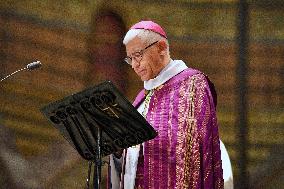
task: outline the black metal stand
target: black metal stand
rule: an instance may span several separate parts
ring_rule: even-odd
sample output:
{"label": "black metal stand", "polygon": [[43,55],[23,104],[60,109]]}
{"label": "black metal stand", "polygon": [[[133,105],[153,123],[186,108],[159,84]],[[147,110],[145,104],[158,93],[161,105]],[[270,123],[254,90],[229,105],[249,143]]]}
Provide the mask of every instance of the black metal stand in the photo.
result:
{"label": "black metal stand", "polygon": [[[102,163],[101,148],[101,136],[102,132],[100,128],[98,126],[97,131],[97,144],[96,157],[94,165],[93,180],[93,188],[96,189],[100,189],[101,183],[101,169],[103,162]],[[90,183],[92,168],[93,161],[89,161],[88,174],[86,181],[86,188],[89,189],[90,189]]]}
{"label": "black metal stand", "polygon": [[89,161],[88,164],[89,165],[88,168],[88,175],[86,181],[86,189],[89,189],[90,185],[90,180],[91,176],[92,166],[93,162],[91,161]]}
{"label": "black metal stand", "polygon": [[101,136],[102,132],[100,128],[101,127],[97,127],[97,144],[96,161],[94,170],[94,174],[93,181],[94,189],[100,189],[101,179],[101,170],[102,164],[101,147]]}
{"label": "black metal stand", "polygon": [[[86,181],[86,189],[101,189],[101,183],[102,157],[109,155],[121,150],[141,143],[152,139],[156,137],[157,133],[132,105],[115,87],[112,83],[108,81],[64,98],[58,101],[52,103],[42,108],[41,111],[47,118],[62,134],[78,152],[81,156],[89,162],[88,169],[88,177]],[[95,170],[91,170],[93,166]],[[93,183],[90,182],[91,178]]]}

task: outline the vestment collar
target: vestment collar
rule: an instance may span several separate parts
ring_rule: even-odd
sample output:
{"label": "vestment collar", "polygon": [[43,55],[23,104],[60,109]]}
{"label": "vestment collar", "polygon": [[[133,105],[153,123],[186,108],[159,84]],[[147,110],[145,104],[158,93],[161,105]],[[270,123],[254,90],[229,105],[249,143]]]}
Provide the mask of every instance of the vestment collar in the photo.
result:
{"label": "vestment collar", "polygon": [[160,86],[170,79],[184,70],[188,68],[185,63],[181,60],[173,60],[171,59],[169,63],[169,64],[166,65],[158,75],[158,76],[154,78],[147,81],[144,81],[144,88],[147,90],[151,90]]}

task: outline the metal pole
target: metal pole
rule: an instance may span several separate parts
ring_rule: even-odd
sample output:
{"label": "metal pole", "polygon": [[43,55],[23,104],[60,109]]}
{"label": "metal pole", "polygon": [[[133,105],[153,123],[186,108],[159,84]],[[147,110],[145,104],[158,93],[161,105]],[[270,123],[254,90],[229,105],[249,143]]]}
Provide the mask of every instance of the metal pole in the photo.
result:
{"label": "metal pole", "polygon": [[101,149],[101,136],[102,132],[100,128],[98,126],[97,128],[98,132],[97,133],[97,144],[96,159],[94,171],[94,175],[93,180],[94,189],[100,189],[101,181],[101,168],[102,164]]}
{"label": "metal pole", "polygon": [[94,162],[90,161],[88,163],[88,173],[86,181],[86,189],[90,189],[90,182],[92,167],[92,163]]}
{"label": "metal pole", "polygon": [[248,128],[247,113],[248,115],[247,104],[247,92],[248,94],[247,85],[247,68],[248,46],[248,24],[249,20],[248,15],[248,5],[246,0],[240,0],[239,2],[237,23],[238,29],[238,36],[237,40],[238,46],[238,60],[236,73],[237,89],[237,122],[236,126],[238,130],[238,134],[237,136],[239,140],[238,147],[238,163],[239,173],[237,179],[237,188],[242,189],[247,189],[248,187],[249,179],[247,169],[247,165],[248,161],[247,152],[249,145],[247,138]]}

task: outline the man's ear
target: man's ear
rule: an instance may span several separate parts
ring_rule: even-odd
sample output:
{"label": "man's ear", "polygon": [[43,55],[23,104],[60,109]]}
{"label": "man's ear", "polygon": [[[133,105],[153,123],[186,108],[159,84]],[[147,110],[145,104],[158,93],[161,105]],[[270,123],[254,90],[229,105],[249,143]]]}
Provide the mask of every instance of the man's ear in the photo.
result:
{"label": "man's ear", "polygon": [[167,43],[164,41],[162,40],[158,42],[158,49],[159,53],[164,54],[166,54],[167,50]]}

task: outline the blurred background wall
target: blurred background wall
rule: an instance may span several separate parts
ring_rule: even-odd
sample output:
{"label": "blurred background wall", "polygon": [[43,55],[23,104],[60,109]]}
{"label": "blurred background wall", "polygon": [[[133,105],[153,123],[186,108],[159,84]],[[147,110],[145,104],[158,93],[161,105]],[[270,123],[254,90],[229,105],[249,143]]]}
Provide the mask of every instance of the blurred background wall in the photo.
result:
{"label": "blurred background wall", "polygon": [[[284,68],[284,4],[282,0],[241,1],[245,7],[243,13],[237,0],[191,0],[162,1],[116,0],[84,0],[80,1],[56,0],[36,0],[8,1],[0,0],[0,76],[3,77],[33,61],[40,60],[43,64],[42,69],[32,72],[23,72],[0,84],[0,145],[0,188],[84,188],[87,174],[87,164],[42,115],[38,109],[49,103],[108,79],[113,81],[131,102],[143,84],[135,75],[131,69],[122,61],[125,54],[125,49],[122,44],[123,35],[131,25],[143,19],[150,19],[160,24],[168,33],[172,58],[184,60],[188,66],[199,69],[206,73],[215,84],[218,94],[218,116],[221,138],[227,147],[232,163],[234,174],[235,188],[283,188],[284,172],[284,128],[283,94]],[[240,42],[242,34],[246,37]],[[106,166],[103,173],[105,180]]]}

